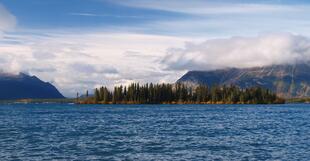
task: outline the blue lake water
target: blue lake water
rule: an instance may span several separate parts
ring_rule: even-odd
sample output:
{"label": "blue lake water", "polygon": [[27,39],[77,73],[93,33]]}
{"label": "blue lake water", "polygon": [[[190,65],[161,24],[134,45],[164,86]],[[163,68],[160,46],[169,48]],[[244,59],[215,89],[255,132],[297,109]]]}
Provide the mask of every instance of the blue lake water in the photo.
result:
{"label": "blue lake water", "polygon": [[294,160],[310,160],[310,105],[300,104],[276,105],[90,105],[29,104],[25,105],[0,105],[0,160],[123,160]]}

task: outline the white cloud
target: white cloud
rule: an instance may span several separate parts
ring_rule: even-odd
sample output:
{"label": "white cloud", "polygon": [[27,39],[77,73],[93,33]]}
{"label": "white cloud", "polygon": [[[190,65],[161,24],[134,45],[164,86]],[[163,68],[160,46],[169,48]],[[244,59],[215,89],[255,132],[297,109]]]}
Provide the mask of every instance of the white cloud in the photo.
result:
{"label": "white cloud", "polygon": [[[112,1],[112,2],[133,7],[137,7],[183,13],[172,18],[163,13],[159,15],[164,17],[135,26],[128,26],[122,27],[116,26],[103,32],[85,33],[84,29],[69,33],[53,31],[27,31],[22,34],[7,34],[0,43],[0,69],[12,73],[25,72],[36,75],[46,81],[50,81],[55,85],[67,96],[74,96],[77,91],[81,92],[102,85],[112,86],[116,84],[127,84],[134,81],[145,82],[173,82],[181,76],[186,70],[206,70],[230,67],[247,67],[297,62],[310,61],[310,41],[307,37],[290,34],[267,34],[254,37],[234,37],[227,39],[211,39],[205,35],[217,37],[223,36],[228,37],[232,35],[255,35],[261,32],[268,32],[283,31],[306,34],[308,30],[310,14],[309,6],[291,6],[271,4],[212,3],[211,1],[165,0],[148,1],[136,0]],[[0,34],[13,29],[16,24],[16,18],[0,4]],[[141,18],[137,16],[100,15],[91,13],[68,13],[73,16],[87,16],[123,18]],[[166,36],[126,33],[111,33],[119,30],[123,31],[128,30],[141,33],[158,33],[177,36]],[[198,35],[199,43],[196,38],[183,38],[179,35]],[[185,41],[191,41],[183,47]],[[208,40],[201,43],[202,38]]]}
{"label": "white cloud", "polygon": [[310,61],[310,39],[306,37],[302,36],[285,33],[280,34],[267,34],[254,37],[233,37],[229,39],[213,39],[200,43],[187,43],[184,48],[173,48],[169,49],[166,56],[162,59],[162,63],[170,70],[208,70],[231,67],[251,67],[278,64],[297,63]]}
{"label": "white cloud", "polygon": [[3,34],[4,31],[6,31],[10,30],[14,28],[16,24],[16,20],[15,16],[10,13],[1,3],[0,6],[0,37],[2,33]]}
{"label": "white cloud", "polygon": [[[186,70],[206,70],[229,67],[247,67],[306,61],[310,61],[310,41],[307,37],[290,34],[267,34],[254,37],[233,37],[229,39],[210,39],[204,42],[193,39],[176,37],[121,33],[117,34],[98,32],[96,33],[82,33],[78,35],[69,33],[66,34],[62,33],[48,34],[44,36],[14,35],[9,35],[10,39],[18,41],[20,43],[0,43],[0,69],[16,73],[20,71],[36,75],[45,81],[52,82],[61,92],[67,96],[74,96],[77,91],[82,92],[88,89],[90,90],[101,85],[113,86],[119,84],[127,84],[131,82],[173,82],[179,78]],[[183,47],[184,43],[190,41]]]}
{"label": "white cloud", "polygon": [[[61,92],[67,96],[74,96],[77,91],[81,92],[102,85],[112,86],[119,83],[139,81],[140,82],[159,82],[165,76],[171,73],[161,69],[161,65],[157,60],[165,54],[166,49],[172,46],[181,46],[185,39],[173,37],[122,33],[117,34],[96,32],[98,33],[81,33],[78,35],[69,33],[63,34],[55,33],[44,36],[14,35],[9,35],[10,39],[14,39],[21,43],[16,43],[0,44],[0,68],[12,72],[16,73],[20,71],[29,73],[37,76],[45,81],[51,82],[59,88]],[[136,53],[129,52],[134,50]],[[177,76],[174,73],[173,77]]]}

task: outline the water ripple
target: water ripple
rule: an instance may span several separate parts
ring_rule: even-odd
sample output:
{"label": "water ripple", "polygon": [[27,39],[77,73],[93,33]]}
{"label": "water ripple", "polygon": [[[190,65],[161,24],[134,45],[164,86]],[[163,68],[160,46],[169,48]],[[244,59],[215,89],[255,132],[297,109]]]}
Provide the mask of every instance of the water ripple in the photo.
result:
{"label": "water ripple", "polygon": [[49,104],[50,105],[0,105],[0,160],[309,160],[310,156],[310,105],[305,105],[175,105],[119,105],[115,106],[103,105],[85,105],[81,106]]}

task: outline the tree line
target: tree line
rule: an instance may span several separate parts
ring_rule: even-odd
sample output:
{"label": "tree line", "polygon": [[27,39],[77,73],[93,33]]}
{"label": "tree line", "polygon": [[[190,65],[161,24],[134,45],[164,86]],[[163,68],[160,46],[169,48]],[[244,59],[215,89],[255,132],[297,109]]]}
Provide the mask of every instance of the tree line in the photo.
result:
{"label": "tree line", "polygon": [[94,95],[90,97],[88,95],[88,90],[85,99],[79,101],[79,103],[93,104],[263,104],[284,103],[284,100],[276,96],[276,94],[272,92],[268,89],[257,87],[247,88],[243,89],[236,86],[219,86],[215,85],[210,87],[205,85],[201,85],[194,87],[187,86],[181,83],[171,84],[152,84],[154,83],[140,85],[139,83],[133,83],[128,86],[115,86],[113,90],[110,90],[106,87],[102,87],[94,89]]}

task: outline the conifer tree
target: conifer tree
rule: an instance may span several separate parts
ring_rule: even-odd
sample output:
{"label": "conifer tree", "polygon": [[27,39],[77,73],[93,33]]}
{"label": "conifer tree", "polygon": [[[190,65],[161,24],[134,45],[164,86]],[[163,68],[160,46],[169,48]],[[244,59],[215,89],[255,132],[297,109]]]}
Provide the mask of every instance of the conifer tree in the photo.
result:
{"label": "conifer tree", "polygon": [[[198,85],[197,87],[193,88],[180,83],[172,84],[153,84],[153,83],[141,85],[138,83],[133,83],[128,86],[115,86],[113,92],[109,91],[107,87],[100,87],[99,91],[96,87],[94,94],[94,103],[102,103],[106,104],[112,102],[113,104],[128,103],[149,103],[147,104],[153,103],[157,104],[162,103],[225,103],[260,103],[258,104],[267,103],[279,103],[284,101],[276,96],[276,95],[269,90],[258,87],[254,87],[250,88],[242,89],[236,86],[219,86],[215,85],[210,88],[204,85]],[[88,91],[86,91],[86,97],[88,97]],[[77,94],[77,103],[78,101],[78,92]]]}
{"label": "conifer tree", "polygon": [[98,103],[100,100],[100,93],[98,89],[96,88],[94,92],[95,103]]}

